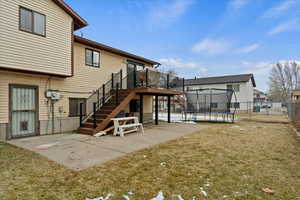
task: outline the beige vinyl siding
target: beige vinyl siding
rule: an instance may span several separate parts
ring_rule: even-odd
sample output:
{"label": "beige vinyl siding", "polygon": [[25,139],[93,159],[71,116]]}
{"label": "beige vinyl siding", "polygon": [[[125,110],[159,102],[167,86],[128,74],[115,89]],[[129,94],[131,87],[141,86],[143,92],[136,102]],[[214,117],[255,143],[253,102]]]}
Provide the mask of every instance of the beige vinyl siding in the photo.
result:
{"label": "beige vinyl siding", "polygon": [[[75,91],[90,92],[100,87],[105,83],[111,79],[111,74],[119,72],[122,68],[123,72],[123,77],[125,77],[127,72],[127,58],[105,51],[98,49],[92,48],[88,46],[78,43],[74,43],[74,76],[66,79],[64,83],[64,89],[71,91]],[[86,48],[95,50],[100,52],[100,68],[85,65],[85,50]],[[144,64],[148,67],[149,65]],[[82,95],[85,96],[87,95]]]}
{"label": "beige vinyl siding", "polygon": [[[100,87],[104,83],[111,79],[111,74],[116,73],[123,69],[123,75],[125,76],[127,64],[126,63],[126,58],[104,51],[97,49],[91,48],[87,46],[78,43],[74,43],[74,76],[66,79],[64,83],[64,87],[66,90],[75,91],[90,92]],[[85,65],[85,49],[87,48],[96,50],[100,52],[100,68]]]}
{"label": "beige vinyl siding", "polygon": [[[104,83],[111,79],[111,73],[115,73],[123,69],[123,76],[126,76],[127,58],[121,56],[97,49],[100,53],[100,68],[97,68],[85,65],[85,48],[88,46],[76,43],[74,45],[74,76],[67,78],[58,78],[42,75],[32,75],[23,73],[11,72],[0,70],[0,123],[8,123],[9,109],[9,100],[8,96],[9,92],[9,84],[21,84],[39,86],[39,120],[47,120],[51,119],[50,102],[45,97],[45,91],[48,89],[57,90],[61,90],[61,99],[54,104],[55,118],[62,117],[60,118],[65,118],[69,116],[69,97],[78,98],[86,98],[90,95],[92,91],[100,87]],[[152,108],[152,101],[151,97],[144,97],[145,100],[144,105],[144,112],[151,112]],[[61,114],[59,111],[60,109],[64,111]]]}
{"label": "beige vinyl siding", "polygon": [[[0,70],[0,123],[8,123],[9,119],[9,84],[18,84],[38,86],[39,90],[39,120],[45,120],[49,119],[50,113],[50,104],[45,97],[45,93],[46,89],[51,87],[53,88],[57,88],[61,89],[60,85],[62,85],[64,79],[56,79],[45,76],[39,75],[31,75],[22,73],[10,72]],[[56,117],[59,117],[58,108],[59,106],[63,106],[67,103],[64,98],[62,100],[55,103],[55,109]]]}
{"label": "beige vinyl siding", "polygon": [[[63,75],[71,75],[71,51],[72,39],[71,35],[72,33],[72,18],[59,7],[51,0],[0,0],[0,23],[1,21],[0,32],[1,37],[0,40],[1,45],[0,48],[1,53],[0,62],[0,67],[4,67],[8,68],[34,71],[48,73]],[[41,36],[19,30],[19,5],[46,15],[46,37]]]}

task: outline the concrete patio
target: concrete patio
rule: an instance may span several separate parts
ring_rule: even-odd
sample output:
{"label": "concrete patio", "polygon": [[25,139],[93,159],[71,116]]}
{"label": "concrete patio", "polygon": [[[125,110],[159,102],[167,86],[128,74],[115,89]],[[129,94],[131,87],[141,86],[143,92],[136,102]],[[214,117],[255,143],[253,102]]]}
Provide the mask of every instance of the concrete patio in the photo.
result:
{"label": "concrete patio", "polygon": [[[94,137],[85,135],[69,133],[71,134],[62,134],[25,138],[8,141],[10,144],[36,152],[54,161],[74,170],[81,170],[110,160],[124,155],[128,153],[146,148],[175,138],[181,136],[186,135],[205,128],[205,126],[197,124],[173,123],[171,124],[165,124],[153,127],[153,126],[145,128],[145,134],[135,133],[127,134],[124,138],[109,135],[100,137]],[[37,146],[45,144],[53,143],[57,142],[57,144],[51,147],[42,150],[37,148]]]}

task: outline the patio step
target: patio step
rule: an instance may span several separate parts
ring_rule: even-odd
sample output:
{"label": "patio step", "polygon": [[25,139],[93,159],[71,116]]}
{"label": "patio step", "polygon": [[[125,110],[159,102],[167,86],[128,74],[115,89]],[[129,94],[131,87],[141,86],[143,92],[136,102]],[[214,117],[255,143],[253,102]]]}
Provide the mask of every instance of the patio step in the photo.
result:
{"label": "patio step", "polygon": [[81,127],[79,130],[80,133],[89,135],[93,135],[94,133],[94,129],[92,128]]}

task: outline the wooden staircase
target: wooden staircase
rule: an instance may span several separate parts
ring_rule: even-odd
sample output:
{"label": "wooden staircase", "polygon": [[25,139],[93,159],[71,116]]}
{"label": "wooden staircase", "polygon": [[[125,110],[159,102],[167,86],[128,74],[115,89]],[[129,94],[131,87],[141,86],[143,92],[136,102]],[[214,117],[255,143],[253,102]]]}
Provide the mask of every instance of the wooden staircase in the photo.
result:
{"label": "wooden staircase", "polygon": [[118,93],[118,104],[116,101],[116,94],[113,94],[111,98],[96,112],[96,128],[94,128],[94,122],[93,115],[88,118],[82,125],[78,130],[79,133],[92,135],[101,131],[104,130],[111,121],[111,118],[113,118],[117,116],[121,111],[125,109],[125,108],[135,96],[135,92],[131,92],[127,90],[120,90]]}

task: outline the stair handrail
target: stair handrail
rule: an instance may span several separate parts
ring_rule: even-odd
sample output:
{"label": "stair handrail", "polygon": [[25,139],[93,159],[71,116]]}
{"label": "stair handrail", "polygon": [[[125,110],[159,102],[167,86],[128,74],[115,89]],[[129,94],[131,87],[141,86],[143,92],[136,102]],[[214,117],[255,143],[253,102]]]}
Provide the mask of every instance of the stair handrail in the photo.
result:
{"label": "stair handrail", "polygon": [[[95,109],[96,111],[103,105],[112,97],[113,91],[116,87],[117,82],[121,82],[120,81],[114,82],[116,81],[116,77],[120,77],[122,73],[122,70],[120,70],[120,71],[116,73],[112,73],[111,78],[106,83],[102,84],[102,86],[93,91],[91,95],[90,96],[86,98],[86,110],[85,115],[83,112],[83,105],[80,104],[80,126],[90,117],[93,115],[95,115]],[[91,109],[87,111],[88,107],[89,106],[91,107]],[[90,105],[87,105],[89,102],[90,100]],[[96,103],[95,105],[94,107],[94,103]]]}

